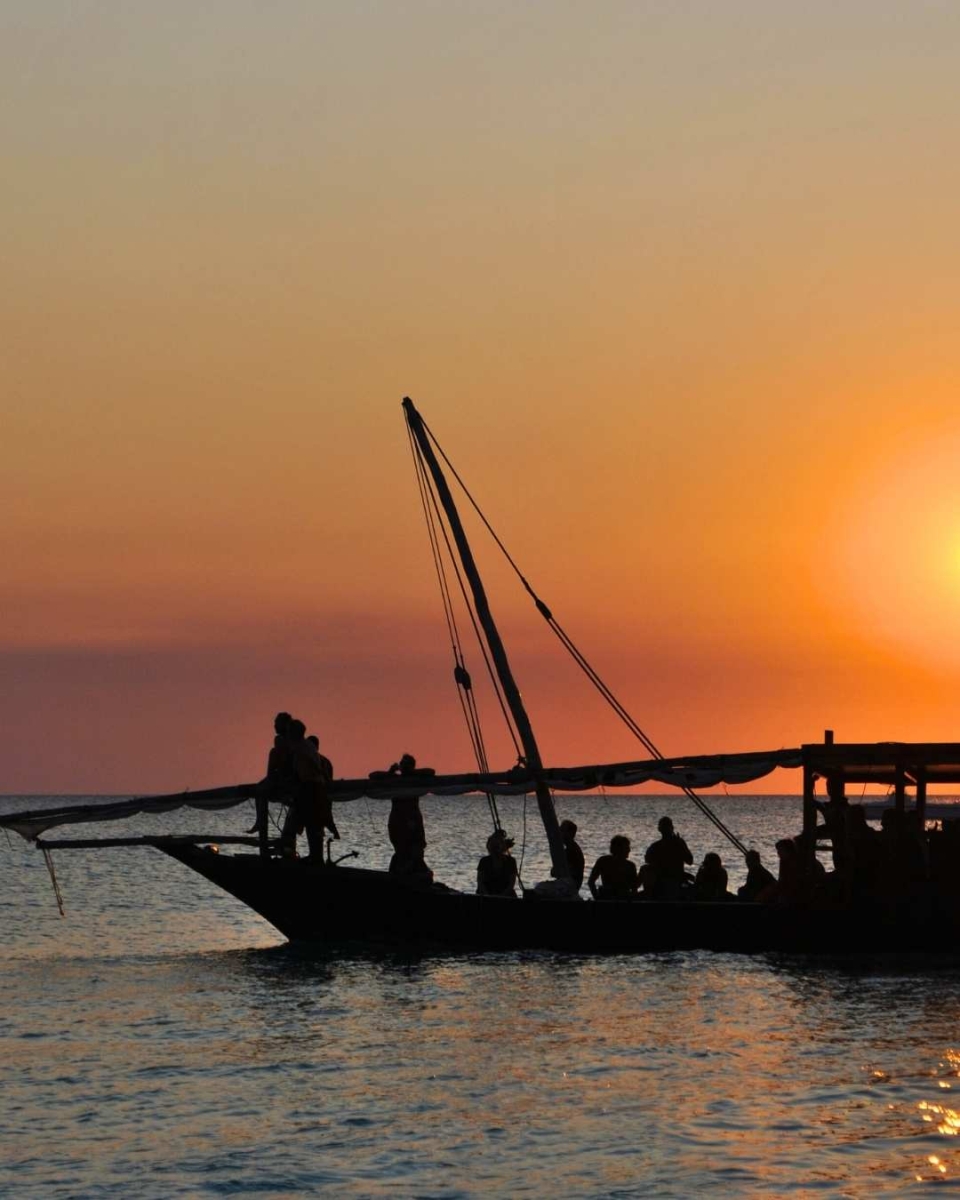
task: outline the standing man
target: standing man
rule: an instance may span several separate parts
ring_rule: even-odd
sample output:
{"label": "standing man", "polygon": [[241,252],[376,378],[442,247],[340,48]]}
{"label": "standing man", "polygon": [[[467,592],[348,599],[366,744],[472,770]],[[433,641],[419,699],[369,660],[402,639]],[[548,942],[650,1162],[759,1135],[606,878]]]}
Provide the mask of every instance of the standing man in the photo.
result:
{"label": "standing man", "polygon": [[262,857],[268,857],[268,808],[270,800],[287,800],[291,798],[295,777],[289,733],[292,716],[283,710],[274,717],[275,738],[269,754],[265,778],[258,785],[255,798],[256,820],[248,832],[259,834],[259,850]]}
{"label": "standing man", "polygon": [[319,803],[319,816],[322,828],[328,829],[334,839],[339,840],[340,836],[333,816],[332,805],[328,789],[333,779],[333,768],[331,760],[320,752],[318,735],[310,734],[304,739],[309,748],[310,764],[309,770],[314,777],[319,773],[322,783],[322,789],[318,790],[316,798]]}
{"label": "standing man", "polygon": [[294,719],[290,722],[288,734],[294,776],[293,803],[287,814],[281,837],[284,856],[295,857],[297,833],[306,830],[310,859],[323,864],[323,826],[329,827],[334,837],[340,837],[333,819],[327,787],[333,769],[328,772],[329,760],[323,759],[315,745],[306,738],[306,727],[302,721]]}
{"label": "standing man", "polygon": [[[426,844],[425,829],[419,802],[420,795],[392,796],[388,825],[388,833],[394,852],[389,867],[391,873],[404,875],[432,877],[432,873],[425,863],[424,858]],[[417,768],[416,759],[406,752],[398,762],[392,765],[386,774],[398,776],[408,784],[413,777],[429,778],[435,773],[429,768]]]}

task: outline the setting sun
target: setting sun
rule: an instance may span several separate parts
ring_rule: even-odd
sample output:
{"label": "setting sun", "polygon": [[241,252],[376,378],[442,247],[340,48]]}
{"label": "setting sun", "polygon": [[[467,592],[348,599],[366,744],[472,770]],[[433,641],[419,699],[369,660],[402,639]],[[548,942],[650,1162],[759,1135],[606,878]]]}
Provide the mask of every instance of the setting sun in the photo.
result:
{"label": "setting sun", "polygon": [[834,554],[823,577],[824,590],[837,610],[849,610],[854,633],[868,641],[915,656],[920,667],[960,666],[960,481],[955,468],[960,459],[960,434],[953,428],[935,436],[905,438],[884,459],[870,464],[870,469],[858,472],[856,462],[851,463],[849,473],[838,485],[837,511],[838,533]]}
{"label": "setting sun", "polygon": [[[366,771],[408,742],[452,770],[470,753],[449,679],[445,635],[398,403],[409,392],[530,578],[627,705],[670,752],[729,751],[815,739],[826,725],[863,737],[931,737],[953,732],[959,679],[957,471],[957,157],[943,153],[956,122],[953,19],[945,9],[910,22],[909,53],[865,17],[810,11],[612,5],[587,21],[574,4],[510,17],[500,6],[402,7],[221,11],[217,5],[172,19],[108,6],[62,26],[44,6],[23,6],[2,42],[16,170],[4,195],[7,418],[2,455],[4,781],[8,789],[154,789],[247,776],[260,760],[263,724],[277,708],[296,707],[326,732],[345,771]],[[477,532],[477,552],[547,756],[629,757],[636,747],[557,665],[549,634]],[[512,748],[496,734],[491,752],[508,762]]]}

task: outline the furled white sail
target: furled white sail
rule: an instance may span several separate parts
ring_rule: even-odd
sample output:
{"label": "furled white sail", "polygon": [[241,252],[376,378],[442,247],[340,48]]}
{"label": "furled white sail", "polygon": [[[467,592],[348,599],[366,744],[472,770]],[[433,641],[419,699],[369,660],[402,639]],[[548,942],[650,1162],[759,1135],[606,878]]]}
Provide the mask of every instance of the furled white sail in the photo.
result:
{"label": "furled white sail", "polygon": [[[794,768],[801,766],[801,752],[797,748],[739,754],[701,756],[543,769],[543,782],[557,793],[590,791],[602,788],[631,789],[651,781],[677,788],[705,788],[723,784],[735,785],[759,780],[779,767]],[[0,814],[0,827],[12,830],[31,842],[48,830],[59,826],[121,820],[140,814],[156,814],[187,808],[205,811],[227,810],[256,796],[260,784],[246,783],[203,790],[133,798],[107,802]],[[516,795],[533,791],[537,780],[522,767],[504,772],[404,777],[382,773],[363,779],[334,780],[329,789],[332,800],[345,803],[363,797],[377,799],[408,795],[458,796],[472,794]]]}

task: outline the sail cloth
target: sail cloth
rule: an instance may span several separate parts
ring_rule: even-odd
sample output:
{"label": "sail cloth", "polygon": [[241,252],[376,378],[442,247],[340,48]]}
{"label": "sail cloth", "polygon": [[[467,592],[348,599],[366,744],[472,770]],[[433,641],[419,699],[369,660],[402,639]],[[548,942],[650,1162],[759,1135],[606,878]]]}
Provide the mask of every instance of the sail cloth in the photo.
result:
{"label": "sail cloth", "polygon": [[47,830],[65,825],[121,820],[144,813],[157,814],[187,808],[209,811],[219,811],[234,807],[256,794],[257,783],[221,787],[200,791],[141,797],[114,801],[43,809],[0,815],[0,827],[16,832],[29,841],[33,841]]}
{"label": "sail cloth", "polygon": [[[715,755],[543,769],[543,778],[549,788],[559,793],[591,791],[602,788],[628,789],[652,782],[679,788],[703,789],[721,784],[733,785],[754,782],[778,768],[798,768],[801,764],[801,750],[797,748],[726,755]],[[207,811],[226,810],[256,796],[260,784],[248,783],[210,789],[0,815],[0,828],[13,830],[31,842],[50,829],[65,825],[120,820],[141,814],[158,814],[185,808]],[[332,781],[328,790],[333,801],[346,802],[365,797],[381,800],[402,796],[455,796],[472,794],[519,795],[533,791],[536,780],[523,766],[504,772],[425,776],[391,776],[380,772],[373,778]]]}

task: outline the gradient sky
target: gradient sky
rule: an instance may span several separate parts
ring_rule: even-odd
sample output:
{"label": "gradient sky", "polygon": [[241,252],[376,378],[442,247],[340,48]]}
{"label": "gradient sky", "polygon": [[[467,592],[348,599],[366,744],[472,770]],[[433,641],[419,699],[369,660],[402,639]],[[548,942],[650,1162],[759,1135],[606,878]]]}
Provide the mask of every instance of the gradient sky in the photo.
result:
{"label": "gradient sky", "polygon": [[[828,726],[843,740],[960,738],[960,222],[959,5],[918,0],[529,3],[438,0],[23,3],[0,4],[2,321],[0,479],[0,792],[155,791],[258,777],[277,708],[290,708],[320,734],[339,774],[367,773],[409,750],[443,770],[471,767],[399,404],[410,393],[527,575],[665,754],[747,750],[818,740]],[[642,751],[591,696],[479,534],[477,552],[546,760],[567,763],[642,756]],[[495,763],[512,757],[491,710],[487,726]],[[797,790],[790,775],[764,787]]]}

